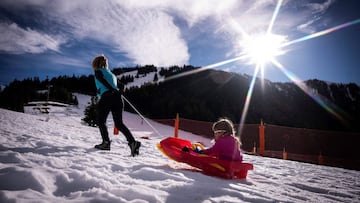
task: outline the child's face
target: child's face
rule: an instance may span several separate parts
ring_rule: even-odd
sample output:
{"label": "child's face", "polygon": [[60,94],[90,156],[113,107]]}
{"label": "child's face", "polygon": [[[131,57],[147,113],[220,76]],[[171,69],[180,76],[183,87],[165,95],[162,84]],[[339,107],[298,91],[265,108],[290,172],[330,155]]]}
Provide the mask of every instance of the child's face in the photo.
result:
{"label": "child's face", "polygon": [[224,135],[225,131],[223,130],[216,130],[218,131],[214,131],[214,138],[216,142],[220,137]]}

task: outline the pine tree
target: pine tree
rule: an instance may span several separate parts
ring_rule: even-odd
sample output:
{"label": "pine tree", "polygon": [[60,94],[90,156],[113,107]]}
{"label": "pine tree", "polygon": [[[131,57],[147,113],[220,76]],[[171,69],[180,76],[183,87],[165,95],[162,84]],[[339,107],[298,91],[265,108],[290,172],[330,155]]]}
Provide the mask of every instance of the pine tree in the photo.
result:
{"label": "pine tree", "polygon": [[158,75],[159,74],[155,73],[153,81],[156,82],[158,81]]}
{"label": "pine tree", "polygon": [[95,96],[92,96],[91,98],[91,102],[89,102],[89,105],[85,108],[84,113],[85,117],[81,120],[83,121],[90,126],[95,127],[97,126],[97,112],[96,108],[98,100],[99,99]]}

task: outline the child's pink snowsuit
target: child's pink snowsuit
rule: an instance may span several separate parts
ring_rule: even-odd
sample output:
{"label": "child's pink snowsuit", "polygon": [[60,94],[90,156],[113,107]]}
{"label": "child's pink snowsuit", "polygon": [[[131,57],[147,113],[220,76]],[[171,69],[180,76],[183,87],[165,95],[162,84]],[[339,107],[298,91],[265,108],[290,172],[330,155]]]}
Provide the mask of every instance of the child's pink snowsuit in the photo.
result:
{"label": "child's pink snowsuit", "polygon": [[219,159],[233,161],[242,161],[242,155],[239,148],[238,149],[238,144],[236,140],[233,136],[229,135],[224,135],[226,136],[219,137],[218,139],[213,146],[203,151],[204,154],[215,156],[219,158]]}

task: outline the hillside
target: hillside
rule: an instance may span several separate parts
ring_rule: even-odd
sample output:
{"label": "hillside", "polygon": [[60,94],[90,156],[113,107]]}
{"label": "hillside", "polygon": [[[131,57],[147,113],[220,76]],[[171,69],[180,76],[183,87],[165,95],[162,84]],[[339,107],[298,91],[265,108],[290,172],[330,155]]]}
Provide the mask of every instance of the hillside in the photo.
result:
{"label": "hillside", "polygon": [[[269,124],[303,128],[360,132],[360,127],[357,123],[360,118],[360,87],[355,84],[340,84],[332,83],[316,80],[311,80],[305,81],[309,95],[293,83],[276,83],[266,80],[262,81],[257,78],[251,99],[248,114],[245,122],[249,124],[260,123],[260,119]],[[178,78],[157,84],[149,85],[131,89],[125,93],[127,97],[133,101],[138,108],[147,115],[152,118],[172,118],[178,113],[184,118],[206,121],[214,121],[219,117],[226,116],[237,122],[240,120],[250,83],[251,78],[250,76],[214,70],[205,71]]]}
{"label": "hillside", "polygon": [[[131,202],[306,202],[360,202],[359,190],[360,172],[330,167],[245,155],[243,160],[254,164],[254,170],[250,171],[246,180],[225,180],[208,176],[189,170],[189,166],[173,162],[162,155],[156,148],[156,144],[165,137],[173,135],[173,128],[150,121],[161,135],[156,134],[136,115],[129,113],[124,113],[124,120],[136,138],[143,143],[139,157],[131,157],[123,135],[111,136],[113,143],[111,152],[97,151],[92,147],[100,141],[98,129],[82,125],[81,120],[83,109],[90,98],[83,95],[77,95],[79,102],[79,107],[73,107],[70,115],[56,114],[31,115],[0,109],[0,202]],[[209,147],[211,141],[180,130],[180,137],[203,142]],[[112,123],[109,117],[109,131],[112,127]],[[141,139],[146,135],[151,139]]]}
{"label": "hillside", "polygon": [[[251,76],[215,70],[209,70],[197,72],[198,67],[186,66],[180,67],[158,68],[151,65],[141,67],[113,69],[113,71],[124,85],[125,95],[141,112],[153,119],[164,119],[174,118],[177,112],[183,118],[212,122],[223,116],[229,117],[235,122],[239,122],[243,110],[251,79]],[[247,124],[258,124],[262,120],[268,124],[302,128],[352,132],[360,132],[360,126],[358,122],[360,118],[360,87],[354,83],[340,84],[322,81],[314,79],[305,81],[302,89],[294,83],[280,83],[257,79],[251,96],[249,108],[245,122]],[[78,103],[71,92],[80,92],[95,96],[95,88],[93,75],[77,77],[60,76],[49,80],[41,81],[37,78],[13,82],[0,92],[0,107],[23,112],[25,103],[32,101],[45,101],[48,94],[51,100],[69,104],[74,104]],[[169,80],[167,79],[194,70],[196,73]],[[49,90],[49,94],[44,93]]]}

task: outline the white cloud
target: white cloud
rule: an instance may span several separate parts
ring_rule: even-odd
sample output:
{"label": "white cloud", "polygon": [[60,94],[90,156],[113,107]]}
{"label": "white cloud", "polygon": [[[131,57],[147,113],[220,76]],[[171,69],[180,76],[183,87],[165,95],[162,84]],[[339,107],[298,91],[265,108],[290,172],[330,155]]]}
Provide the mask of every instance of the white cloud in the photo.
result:
{"label": "white cloud", "polygon": [[312,10],[312,11],[316,13],[320,13],[325,12],[334,2],[335,4],[335,0],[328,0],[322,3],[311,3],[307,4],[307,7]]}
{"label": "white cloud", "polygon": [[301,31],[302,32],[307,34],[311,34],[316,32],[316,28],[311,25],[317,20],[315,19],[311,20],[310,20],[305,23],[298,26],[297,25],[297,30]]}
{"label": "white cloud", "polygon": [[118,42],[119,46],[117,48],[121,51],[127,51],[127,56],[133,59],[136,64],[154,64],[160,66],[167,66],[177,64],[188,64],[189,56],[186,42],[181,36],[180,30],[173,22],[173,18],[163,12],[145,11],[134,12],[130,21],[123,21],[122,26],[127,29],[121,31],[120,37],[115,38],[114,41]]}
{"label": "white cloud", "polygon": [[297,26],[297,30],[304,33],[308,34],[312,34],[318,31],[318,27],[324,26],[323,25],[323,24],[318,22],[322,21],[321,15],[327,11],[331,5],[332,5],[337,1],[333,0],[328,0],[322,3],[309,3],[305,5],[309,10],[308,14],[303,17],[310,20],[308,20]]}
{"label": "white cloud", "polygon": [[194,1],[190,0],[182,1],[173,1],[169,0],[161,1],[90,1],[57,1],[51,4],[47,4],[44,8],[53,19],[58,19],[67,26],[70,26],[71,33],[75,34],[74,38],[84,39],[89,38],[111,45],[117,51],[124,52],[135,64],[152,64],[160,66],[167,66],[176,64],[180,65],[189,63],[190,55],[188,51],[188,45],[182,34],[181,28],[174,23],[174,15],[178,16],[186,21],[190,27],[204,19],[214,16],[220,16],[233,6],[235,0],[211,1],[204,0]]}
{"label": "white cloud", "polygon": [[[135,64],[152,64],[160,66],[177,65],[189,63],[190,55],[188,47],[192,36],[200,33],[184,33],[193,27],[201,25],[205,22],[211,22],[211,26],[201,27],[201,34],[214,35],[232,45],[234,50],[238,52],[239,42],[242,36],[240,29],[250,34],[254,33],[265,32],[271,20],[277,1],[273,0],[254,1],[236,0],[150,0],[115,0],[101,1],[95,0],[71,1],[21,0],[21,3],[8,0],[4,0],[1,5],[15,9],[22,9],[31,8],[44,12],[44,16],[62,26],[58,27],[59,32],[68,37],[67,41],[74,42],[89,39],[101,42],[112,47],[114,51],[125,53]],[[306,11],[296,12],[286,11],[286,5],[282,7],[274,27],[277,31],[292,30],[296,28],[302,32],[308,33],[317,31],[313,24],[317,22],[311,16],[325,12],[335,0],[328,0],[323,3],[314,3],[302,5],[302,9],[306,7]],[[23,37],[24,44],[12,39],[13,45],[6,44],[7,38],[2,37],[1,42],[7,46],[2,46],[3,51],[21,50],[25,52],[39,53],[48,50],[58,51],[60,46],[65,40],[61,38],[29,29],[23,29],[18,27],[12,30],[18,38]],[[175,17],[187,22],[187,28],[175,23]],[[284,0],[282,5],[298,4],[291,1]],[[274,33],[284,35],[288,33]],[[212,43],[224,43],[222,42],[208,42]]]}
{"label": "white cloud", "polygon": [[24,29],[20,27],[15,23],[8,23],[0,22],[0,29],[1,33],[0,44],[0,51],[5,52],[17,54],[28,53],[41,53],[50,50],[58,52],[61,44],[65,42],[61,37],[48,35],[29,28]]}
{"label": "white cloud", "polygon": [[54,56],[49,56],[48,59],[52,62],[56,64],[60,64],[64,65],[68,67],[69,66],[73,66],[77,68],[85,67],[89,68],[91,63],[90,62],[86,63],[87,62],[83,59],[85,58],[75,58],[68,56],[56,55]]}
{"label": "white cloud", "polygon": [[171,13],[175,13],[186,21],[190,27],[202,20],[208,17],[220,16],[227,13],[236,5],[242,1],[236,0],[195,0],[197,1],[191,0],[137,0],[136,1],[130,0],[124,1],[120,0],[118,1],[122,6],[131,10],[134,9],[148,9],[168,12]]}
{"label": "white cloud", "polygon": [[171,16],[167,13],[158,9],[153,10],[142,8],[130,8],[114,1],[86,1],[86,4],[73,3],[69,4],[63,1],[56,4],[51,14],[71,28],[71,32],[75,34],[75,38],[92,39],[100,41],[113,47],[113,51],[124,52],[135,64],[153,64],[159,66],[167,66],[177,64],[187,64],[189,60],[189,55],[186,42],[182,37],[179,27],[175,25]]}

